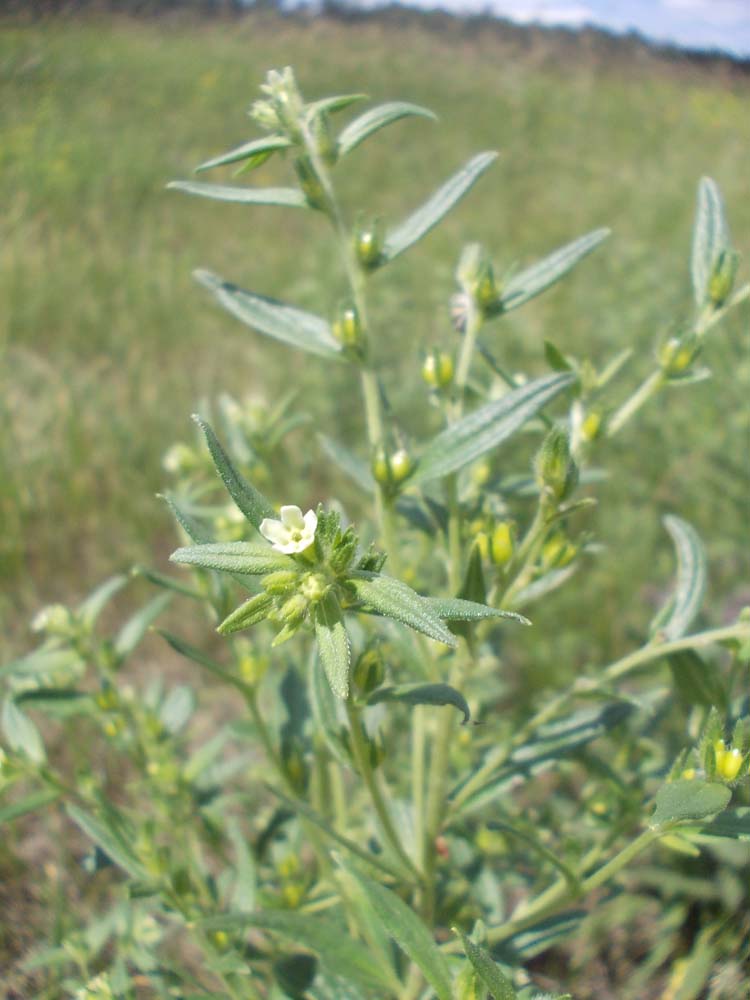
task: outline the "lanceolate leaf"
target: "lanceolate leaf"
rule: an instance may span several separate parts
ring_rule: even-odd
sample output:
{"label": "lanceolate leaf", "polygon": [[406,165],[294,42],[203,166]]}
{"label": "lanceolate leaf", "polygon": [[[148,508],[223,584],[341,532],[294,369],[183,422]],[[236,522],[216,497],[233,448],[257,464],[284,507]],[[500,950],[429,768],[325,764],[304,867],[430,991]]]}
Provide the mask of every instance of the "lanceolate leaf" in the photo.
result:
{"label": "lanceolate leaf", "polygon": [[82,662],[79,654],[74,650],[67,648],[47,648],[43,647],[0,667],[0,677],[7,675],[14,676],[41,676],[78,667]]}
{"label": "lanceolate leaf", "polygon": [[426,482],[455,472],[476,460],[509,438],[544,406],[576,380],[572,373],[556,373],[535,380],[477,409],[441,432],[424,450],[411,482]]}
{"label": "lanceolate leaf", "polygon": [[4,701],[0,715],[0,722],[7,744],[13,751],[24,754],[36,764],[43,764],[46,758],[45,748],[36,725],[31,720],[18,706],[13,699],[9,697]]}
{"label": "lanceolate leaf", "polygon": [[245,542],[229,542],[227,543],[212,543],[177,549],[170,557],[170,561],[199,566],[203,568],[252,575],[260,575],[280,570],[295,570],[294,561],[275,551],[268,545]]}
{"label": "lanceolate leaf", "polygon": [[494,1000],[515,1000],[517,994],[511,982],[503,973],[485,949],[476,944],[460,931],[456,931],[460,938],[467,957],[480,979],[489,990]]}
{"label": "lanceolate leaf", "polygon": [[408,684],[383,687],[375,690],[368,698],[367,703],[372,705],[388,701],[402,702],[413,705],[453,706],[463,713],[462,725],[468,723],[471,716],[470,709],[464,697],[459,691],[447,684],[436,683],[434,684]]}
{"label": "lanceolate leaf", "polygon": [[387,236],[383,249],[383,260],[392,260],[403,252],[434,228],[449,211],[467,192],[497,157],[496,152],[486,152],[477,155],[452,177],[423,205]]}
{"label": "lanceolate leaf", "polygon": [[310,208],[304,193],[296,188],[260,188],[212,184],[200,182],[169,182],[167,188],[209,199],[238,204],[246,204],[301,208]]}
{"label": "lanceolate leaf", "polygon": [[590,253],[610,235],[610,229],[600,228],[564,246],[537,263],[511,277],[502,291],[501,302],[501,311],[505,312],[518,307],[538,295],[559,280],[581,260]]}
{"label": "lanceolate leaf", "polygon": [[273,598],[264,592],[256,595],[245,602],[223,620],[217,629],[222,635],[227,635],[250,627],[264,620],[273,608]]}
{"label": "lanceolate leaf", "polygon": [[672,515],[667,515],[664,519],[664,524],[675,546],[677,557],[677,579],[674,593],[652,624],[652,630],[660,632],[669,641],[675,640],[685,635],[700,609],[705,591],[707,573],[705,549],[695,529],[687,522]]}
{"label": "lanceolate leaf", "polygon": [[731,242],[722,199],[718,186],[711,178],[703,177],[699,184],[693,234],[691,262],[691,275],[695,301],[699,307],[705,303],[708,297],[710,279],[715,264],[722,250],[731,249]]}
{"label": "lanceolate leaf", "polygon": [[63,793],[57,790],[47,789],[40,789],[19,800],[0,807],[0,827],[4,824],[29,813],[43,808],[59,799]]}
{"label": "lanceolate leaf", "polygon": [[197,413],[193,418],[203,432],[217,471],[237,506],[254,527],[258,528],[264,518],[275,518],[276,512],[267,499],[237,473],[230,460],[211,428]]}
{"label": "lanceolate leaf", "polygon": [[107,580],[98,587],[79,605],[77,612],[83,623],[89,626],[93,625],[101,612],[115,594],[121,590],[128,582],[128,577],[123,575],[117,575]]}
{"label": "lanceolate leaf", "polygon": [[119,631],[114,641],[114,651],[119,661],[125,659],[139,643],[155,620],[159,617],[172,600],[172,595],[168,593],[158,595],[150,601],[127,621]]}
{"label": "lanceolate leaf", "polygon": [[504,618],[526,625],[531,625],[530,621],[522,615],[517,613],[494,608],[487,605],[457,598],[445,598],[425,597],[421,598],[429,610],[445,621],[475,621],[490,618]]}
{"label": "lanceolate leaf", "polygon": [[247,325],[265,335],[291,346],[325,358],[341,360],[341,347],[334,337],[328,324],[322,319],[313,314],[302,311],[270,298],[248,292],[204,270],[195,271],[196,280],[212,292],[223,307]]}
{"label": "lanceolate leaf", "polygon": [[321,660],[332,691],[341,699],[346,699],[349,692],[349,677],[351,658],[350,644],[340,611],[334,600],[327,598],[315,609],[315,636]]}
{"label": "lanceolate leaf", "polygon": [[372,910],[373,919],[379,922],[387,933],[413,962],[420,968],[439,1000],[453,1000],[453,994],[451,974],[445,958],[433,939],[428,929],[410,907],[393,892],[368,878],[352,867],[347,869],[361,885]]}
{"label": "lanceolate leaf", "polygon": [[338,715],[338,703],[332,691],[320,656],[314,656],[309,673],[309,699],[316,728],[323,736],[333,756],[341,763],[348,767],[352,764],[351,755],[341,735],[343,727]]}
{"label": "lanceolate leaf", "polygon": [[451,646],[456,646],[456,639],[443,624],[439,616],[431,610],[426,600],[406,585],[390,577],[365,571],[355,571],[349,581],[357,597],[365,606],[362,610],[380,614],[400,622],[436,640]]}
{"label": "lanceolate leaf", "polygon": [[650,821],[650,827],[656,828],[679,821],[700,820],[724,810],[731,800],[731,790],[723,784],[698,780],[686,780],[682,779],[664,784],[656,796],[656,809]]}
{"label": "lanceolate leaf", "polygon": [[105,815],[97,817],[73,805],[67,805],[67,812],[76,825],[98,846],[104,851],[111,860],[135,879],[147,880],[149,874],[130,849],[127,836],[117,825],[113,817]]}
{"label": "lanceolate leaf", "polygon": [[414,104],[403,102],[390,102],[378,106],[367,111],[347,125],[338,137],[338,151],[340,156],[345,156],[371,135],[382,128],[405,117],[416,116],[436,120],[434,113],[427,109]]}
{"label": "lanceolate leaf", "polygon": [[331,459],[349,478],[365,492],[369,494],[373,493],[375,489],[375,482],[366,463],[340,443],[319,432],[317,437],[327,457]]}
{"label": "lanceolate leaf", "polygon": [[207,930],[238,930],[249,927],[278,934],[301,946],[317,953],[323,964],[367,990],[379,990],[388,995],[392,994],[394,977],[369,952],[365,945],[349,937],[344,926],[320,914],[311,915],[281,910],[266,910],[250,914],[231,914],[209,918],[201,923]]}
{"label": "lanceolate leaf", "polygon": [[352,94],[331,96],[309,104],[306,109],[306,114],[309,120],[324,112],[329,113],[333,113],[344,110],[353,104],[368,99],[367,95],[359,93]]}
{"label": "lanceolate leaf", "polygon": [[216,167],[243,161],[253,161],[257,166],[276,151],[287,148],[291,145],[291,141],[284,136],[268,136],[245,143],[225,153],[204,162],[196,168],[196,173]]}

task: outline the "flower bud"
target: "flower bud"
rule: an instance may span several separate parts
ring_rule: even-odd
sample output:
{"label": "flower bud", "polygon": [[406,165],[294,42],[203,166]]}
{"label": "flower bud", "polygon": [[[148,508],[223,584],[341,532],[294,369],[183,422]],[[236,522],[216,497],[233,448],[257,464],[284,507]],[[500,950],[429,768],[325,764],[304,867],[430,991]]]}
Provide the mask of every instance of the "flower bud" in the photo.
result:
{"label": "flower bud", "polygon": [[560,532],[552,535],[545,543],[542,549],[541,556],[542,565],[545,569],[560,568],[570,564],[578,553],[577,547]]}
{"label": "flower bud", "polygon": [[74,621],[70,610],[61,604],[53,604],[43,608],[36,614],[31,623],[31,629],[35,632],[45,632],[51,635],[65,635],[70,634]]}
{"label": "flower bud", "polygon": [[660,350],[658,359],[663,373],[669,377],[682,376],[690,367],[700,352],[700,343],[694,335],[687,335],[680,338],[675,337],[667,340]]}
{"label": "flower bud", "polygon": [[355,306],[349,305],[341,310],[332,325],[333,334],[336,338],[348,352],[360,358],[364,356],[365,350],[365,340],[359,313]]}
{"label": "flower bud", "polygon": [[581,424],[581,436],[584,441],[590,442],[596,439],[600,434],[602,427],[602,418],[600,413],[595,410],[591,410],[585,416]]}
{"label": "flower bud", "polygon": [[301,189],[312,209],[323,210],[326,206],[326,195],[322,184],[308,156],[300,156],[294,162],[294,167]]}
{"label": "flower bud", "polygon": [[723,740],[717,740],[714,744],[714,748],[716,776],[726,781],[735,781],[744,761],[743,755],[739,749],[735,748],[728,748],[725,744]]}
{"label": "flower bud", "polygon": [[411,459],[405,449],[401,448],[390,456],[390,466],[392,475],[394,482],[399,483],[403,482],[413,471],[413,467]]}
{"label": "flower bud", "polygon": [[372,270],[378,267],[382,262],[383,239],[382,226],[379,220],[374,220],[371,224],[362,226],[355,231],[354,242],[355,253],[360,266],[365,270]]}
{"label": "flower bud", "polygon": [[376,647],[372,647],[363,652],[359,657],[354,667],[353,676],[354,682],[361,695],[368,695],[382,684],[385,674],[385,664],[380,649]]}
{"label": "flower bud", "polygon": [[281,570],[269,574],[264,577],[261,582],[264,589],[267,593],[274,595],[285,595],[295,589],[299,581],[299,574],[294,571],[288,570]]}
{"label": "flower bud", "polygon": [[731,293],[734,284],[739,262],[739,255],[733,250],[722,250],[715,263],[708,287],[708,298],[712,305],[717,308],[722,306]]}
{"label": "flower bud", "polygon": [[165,471],[174,474],[184,474],[193,470],[199,465],[199,459],[195,451],[186,444],[178,442],[171,446],[164,455],[162,461],[162,465]]}
{"label": "flower bud", "polygon": [[462,252],[456,272],[457,281],[465,293],[471,296],[479,308],[483,310],[491,309],[499,301],[499,294],[494,277],[492,263],[484,248],[480,244],[474,243],[466,246]]}
{"label": "flower bud", "polygon": [[536,480],[544,496],[558,504],[569,498],[575,489],[578,481],[578,468],[571,454],[568,433],[559,428],[553,428],[547,436],[535,460]]}
{"label": "flower bud", "polygon": [[514,550],[514,536],[513,525],[507,521],[503,521],[496,525],[492,534],[490,544],[490,552],[493,563],[499,566],[504,566],[512,559]]}
{"label": "flower bud", "polygon": [[279,129],[281,124],[277,113],[272,103],[266,100],[257,100],[252,104],[249,114],[252,119],[262,128],[268,131],[275,131]]}
{"label": "flower bud", "polygon": [[319,573],[308,573],[302,579],[300,585],[300,592],[310,604],[315,604],[323,600],[329,589],[329,584],[325,577]]}
{"label": "flower bud", "polygon": [[308,609],[308,601],[302,594],[298,593],[292,596],[282,604],[280,608],[274,611],[269,617],[280,624],[292,628],[298,626],[304,619]]}
{"label": "flower bud", "polygon": [[375,479],[379,484],[392,490],[407,479],[414,469],[413,463],[408,453],[404,448],[400,448],[389,455],[383,447],[376,450],[372,463],[372,472]]}
{"label": "flower bud", "polygon": [[261,91],[269,97],[271,107],[277,117],[278,122],[293,139],[298,138],[301,130],[300,125],[301,119],[304,109],[304,105],[291,67],[285,67],[281,72],[272,69],[267,75],[265,84],[261,85]]}
{"label": "flower bud", "polygon": [[454,374],[454,365],[452,356],[445,352],[432,351],[425,359],[422,368],[422,376],[424,381],[433,388],[440,389],[444,388],[451,384]]}

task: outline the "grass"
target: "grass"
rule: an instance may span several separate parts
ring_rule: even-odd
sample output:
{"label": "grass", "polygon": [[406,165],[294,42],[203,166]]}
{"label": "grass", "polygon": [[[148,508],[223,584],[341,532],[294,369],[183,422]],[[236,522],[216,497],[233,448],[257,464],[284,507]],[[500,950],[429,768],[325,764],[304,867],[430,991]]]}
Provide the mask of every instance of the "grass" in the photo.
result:
{"label": "grass", "polygon": [[[723,64],[662,58],[639,45],[453,24],[445,19],[287,20],[257,13],[238,21],[92,19],[30,23],[4,21],[0,35],[2,177],[7,225],[0,249],[0,516],[1,648],[24,645],[24,620],[39,602],[79,597],[108,572],[137,560],[163,561],[172,530],[154,495],[166,480],[159,461],[171,441],[190,435],[188,413],[218,391],[262,393],[270,400],[293,384],[322,427],[355,441],[361,418],[356,386],[338,372],[321,392],[323,368],[251,334],[216,309],[190,278],[191,268],[204,265],[246,286],[330,315],[336,306],[317,290],[330,269],[329,237],[319,219],[301,213],[211,205],[163,190],[168,179],[188,177],[194,164],[254,134],[244,113],[268,67],[292,63],[308,96],[362,89],[376,99],[404,98],[437,110],[441,124],[403,123],[382,134],[339,170],[348,203],[395,219],[478,149],[498,148],[500,163],[450,219],[378,283],[374,296],[388,388],[408,433],[422,433],[424,406],[413,407],[410,371],[430,344],[453,345],[445,305],[460,244],[477,239],[489,246],[501,271],[605,223],[614,229],[613,239],[559,288],[505,320],[492,334],[495,350],[512,366],[543,369],[542,339],[601,363],[626,345],[641,349],[628,376],[633,382],[647,371],[652,347],[687,315],[690,300],[687,263],[696,181],[705,172],[720,182],[739,249],[750,250],[750,208],[745,191],[750,77]],[[709,358],[717,377],[690,392],[670,392],[617,445],[614,476],[602,490],[596,533],[618,558],[597,567],[573,595],[557,597],[541,615],[549,630],[564,616],[594,617],[587,657],[613,655],[648,618],[648,584],[666,585],[671,569],[670,547],[657,516],[670,509],[694,522],[709,544],[717,593],[734,604],[748,598],[733,584],[747,568],[746,526],[748,481],[742,458],[748,436],[748,310],[718,332]],[[325,493],[346,491],[300,430],[294,440],[301,468]],[[265,166],[258,181],[272,183],[289,168]],[[580,658],[585,652],[563,638],[559,654]],[[276,498],[288,497],[293,482],[275,483]]]}

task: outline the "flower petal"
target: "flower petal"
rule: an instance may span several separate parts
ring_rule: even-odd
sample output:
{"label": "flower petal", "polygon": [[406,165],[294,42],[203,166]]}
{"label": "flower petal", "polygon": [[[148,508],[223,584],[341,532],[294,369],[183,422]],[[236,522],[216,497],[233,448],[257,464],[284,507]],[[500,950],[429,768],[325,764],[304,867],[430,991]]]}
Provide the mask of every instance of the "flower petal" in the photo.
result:
{"label": "flower petal", "polygon": [[289,529],[303,530],[305,526],[305,522],[300,508],[294,505],[287,505],[280,508],[280,515],[282,524]]}
{"label": "flower petal", "polygon": [[307,534],[314,537],[317,527],[317,521],[318,521],[316,513],[312,510],[308,510],[305,514],[303,519],[305,532]]}
{"label": "flower petal", "polygon": [[266,518],[261,521],[259,528],[259,532],[275,547],[289,542],[290,536],[288,528],[284,526],[281,521],[274,519]]}

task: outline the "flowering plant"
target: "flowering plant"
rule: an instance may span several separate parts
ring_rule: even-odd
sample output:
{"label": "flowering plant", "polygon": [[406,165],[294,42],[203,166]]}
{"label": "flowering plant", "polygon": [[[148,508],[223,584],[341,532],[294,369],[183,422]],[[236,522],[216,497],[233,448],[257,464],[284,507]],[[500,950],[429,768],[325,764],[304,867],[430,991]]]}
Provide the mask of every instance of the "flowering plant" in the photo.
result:
{"label": "flowering plant", "polygon": [[[588,522],[607,447],[656,396],[709,377],[697,363],[720,319],[750,295],[750,285],[734,290],[738,264],[716,184],[701,180],[691,260],[696,310],[684,333],[666,338],[645,381],[622,391],[628,350],[603,363],[578,360],[548,340],[545,374],[511,375],[484,335],[489,325],[544,292],[607,239],[601,228],[500,279],[486,248],[470,243],[460,254],[450,311],[458,348],[426,353],[421,372],[438,427],[419,447],[411,444],[390,405],[371,319],[371,279],[429,234],[493,165],[495,153],[478,153],[402,222],[390,228],[373,216],[347,217],[334,186],[334,168],[383,128],[403,119],[433,119],[431,111],[396,101],[362,112],[336,133],[332,122],[363,99],[355,93],[306,102],[288,69],[270,73],[250,116],[267,133],[200,165],[200,172],[237,164],[243,176],[274,157],[292,159],[297,186],[263,187],[187,181],[170,187],[214,201],[314,213],[331,226],[347,284],[346,298],[330,320],[239,287],[204,270],[196,278],[235,319],[291,348],[346,369],[361,385],[368,440],[358,453],[321,434],[323,454],[363,495],[359,519],[330,498],[313,509],[271,503],[275,455],[298,422],[285,402],[271,418],[233,401],[220,407],[220,430],[196,417],[205,447],[174,446],[164,462],[176,481],[165,497],[184,543],[171,554],[179,575],[145,567],[137,572],[160,590],[113,635],[100,627],[102,611],[130,581],[114,576],[76,608],[49,607],[36,620],[39,648],[3,667],[2,823],[58,802],[92,847],[84,865],[90,881],[107,871],[102,907],[75,934],[38,952],[32,961],[49,972],[46,996],[345,1000],[508,1000],[561,994],[569,986],[543,964],[568,939],[593,940],[600,913],[609,928],[639,912],[645,891],[622,876],[644,852],[669,851],[687,866],[704,853],[743,900],[743,856],[725,851],[749,838],[750,721],[744,687],[750,655],[750,623],[744,613],[728,624],[699,626],[708,565],[697,531],[674,512],[663,519],[676,551],[676,581],[642,642],[615,662],[563,678],[552,692],[523,697],[510,685],[534,645],[517,646],[537,608],[560,588],[575,585],[597,553]],[[683,939],[695,899],[683,890],[640,972],[684,1000],[698,995],[718,964],[746,958],[745,919],[702,925],[686,954]],[[202,713],[192,686],[125,678],[143,637],[167,615],[162,639],[216,683],[201,689]],[[48,754],[35,714],[45,713],[73,737],[84,722],[87,745],[71,740],[72,761]],[[667,901],[670,883],[656,879],[653,891]],[[227,723],[205,725],[218,704]]]}

